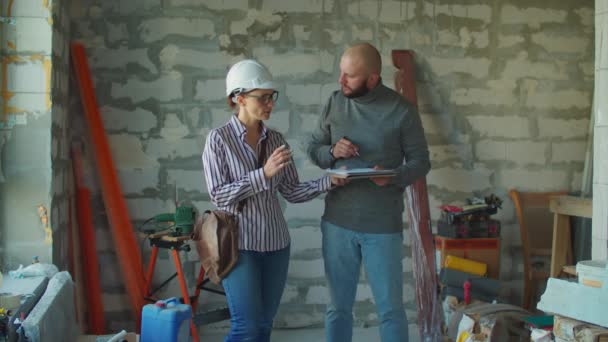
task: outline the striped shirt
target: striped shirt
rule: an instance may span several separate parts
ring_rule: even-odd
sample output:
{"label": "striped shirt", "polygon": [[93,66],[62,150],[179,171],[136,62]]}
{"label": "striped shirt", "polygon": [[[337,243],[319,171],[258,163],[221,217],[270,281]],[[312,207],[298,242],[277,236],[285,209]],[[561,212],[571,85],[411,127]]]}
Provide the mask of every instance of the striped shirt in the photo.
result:
{"label": "striped shirt", "polygon": [[[290,242],[288,228],[277,197],[277,190],[288,202],[295,203],[308,201],[331,188],[331,180],[327,175],[315,181],[300,182],[294,163],[290,163],[270,179],[266,179],[262,168],[257,167],[262,140],[267,139],[265,156],[269,157],[275,149],[287,143],[280,133],[267,129],[262,123],[262,133],[255,150],[246,143],[246,128],[234,114],[229,122],[223,126],[212,130],[208,135],[202,156],[204,173],[211,200],[218,209],[230,212],[238,217],[239,227],[239,249],[263,252],[274,251],[287,247]],[[238,203],[245,199],[242,211],[237,211]]]}

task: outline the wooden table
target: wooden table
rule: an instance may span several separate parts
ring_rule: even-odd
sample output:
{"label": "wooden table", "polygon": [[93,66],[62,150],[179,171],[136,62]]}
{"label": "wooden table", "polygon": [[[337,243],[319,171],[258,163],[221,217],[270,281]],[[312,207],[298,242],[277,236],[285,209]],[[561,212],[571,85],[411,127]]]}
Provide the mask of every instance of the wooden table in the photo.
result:
{"label": "wooden table", "polygon": [[583,198],[571,196],[558,196],[550,200],[550,211],[554,213],[553,239],[552,244],[550,277],[557,278],[567,264],[567,259],[571,257],[570,239],[570,216],[575,216],[579,217],[592,218],[592,200],[587,198]]}

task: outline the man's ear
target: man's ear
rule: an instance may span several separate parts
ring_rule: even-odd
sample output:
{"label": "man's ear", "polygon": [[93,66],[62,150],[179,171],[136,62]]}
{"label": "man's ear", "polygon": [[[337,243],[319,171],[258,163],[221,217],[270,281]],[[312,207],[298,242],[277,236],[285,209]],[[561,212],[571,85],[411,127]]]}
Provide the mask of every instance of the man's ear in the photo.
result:
{"label": "man's ear", "polygon": [[371,73],[368,78],[366,84],[367,88],[370,90],[376,87],[378,84],[380,80],[380,75],[376,73]]}

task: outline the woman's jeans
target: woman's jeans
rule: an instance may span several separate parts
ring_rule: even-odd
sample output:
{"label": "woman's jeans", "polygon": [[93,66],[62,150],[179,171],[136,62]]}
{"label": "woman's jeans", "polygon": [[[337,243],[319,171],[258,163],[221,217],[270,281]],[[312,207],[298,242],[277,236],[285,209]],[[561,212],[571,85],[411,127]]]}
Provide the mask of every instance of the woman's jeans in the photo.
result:
{"label": "woman's jeans", "polygon": [[352,311],[360,274],[361,263],[363,263],[376,306],[380,328],[381,342],[399,342],[408,341],[408,327],[403,302],[402,233],[382,234],[363,233],[342,228],[323,220],[321,225],[323,237],[323,253],[326,275],[329,287],[331,302],[327,308],[325,325],[327,342],[350,342],[352,338],[353,318]]}
{"label": "woman's jeans", "polygon": [[254,342],[269,342],[274,317],[280,303],[286,280],[290,253],[290,246],[280,250],[271,252],[239,251],[239,259],[235,267],[222,282],[226,295],[231,317],[231,326],[229,334],[225,337],[225,342],[249,341]]}

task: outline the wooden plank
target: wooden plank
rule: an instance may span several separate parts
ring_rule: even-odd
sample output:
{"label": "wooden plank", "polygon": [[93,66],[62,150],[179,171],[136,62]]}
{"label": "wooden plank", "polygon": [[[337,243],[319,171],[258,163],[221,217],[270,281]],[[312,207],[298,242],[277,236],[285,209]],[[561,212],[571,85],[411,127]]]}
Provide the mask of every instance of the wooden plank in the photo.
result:
{"label": "wooden plank", "polygon": [[575,276],[577,275],[576,268],[576,266],[572,265],[567,265],[569,266],[564,266],[562,270],[564,273]]}
{"label": "wooden plank", "polygon": [[569,246],[570,224],[569,216],[560,214],[555,214],[554,223],[553,235],[552,252],[550,276],[554,278],[558,278],[566,263]]}
{"label": "wooden plank", "polygon": [[571,196],[561,196],[550,199],[550,211],[554,213],[565,215],[583,217],[588,218],[592,218],[592,200],[590,199]]}

